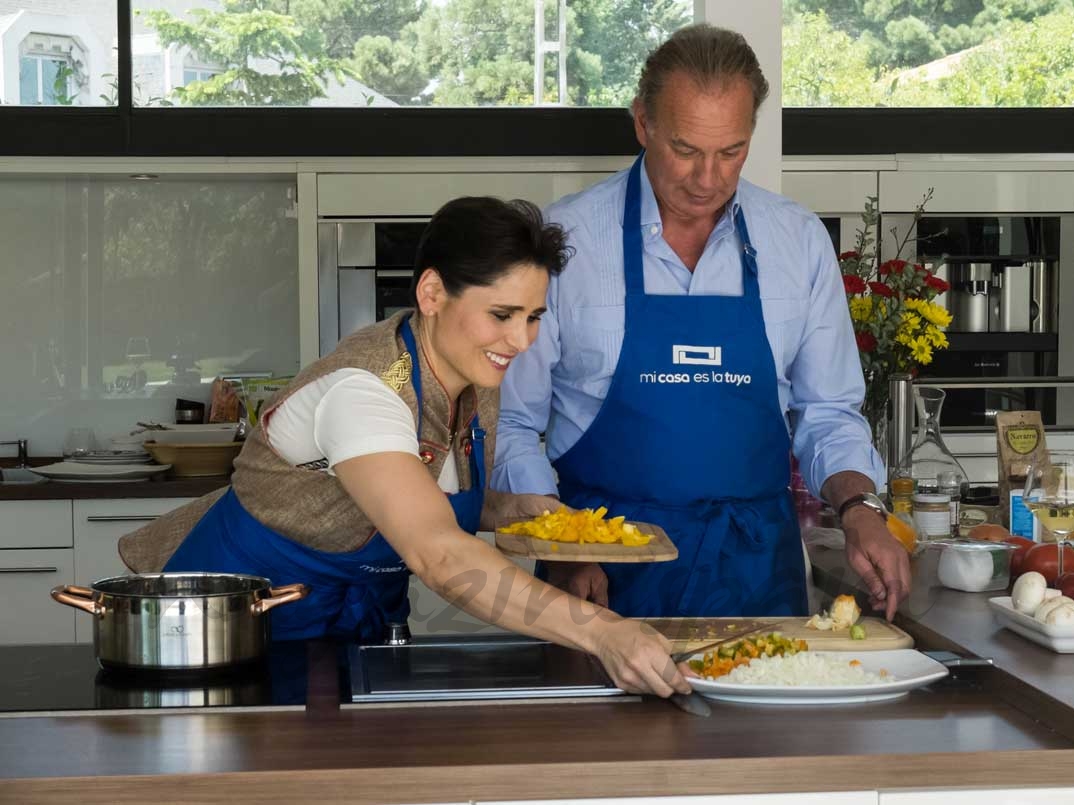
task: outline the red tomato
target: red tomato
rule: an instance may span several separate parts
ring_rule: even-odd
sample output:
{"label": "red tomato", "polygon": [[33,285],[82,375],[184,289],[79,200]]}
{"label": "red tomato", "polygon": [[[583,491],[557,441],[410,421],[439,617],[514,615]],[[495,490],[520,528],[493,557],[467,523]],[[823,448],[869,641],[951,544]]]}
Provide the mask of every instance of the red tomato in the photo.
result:
{"label": "red tomato", "polygon": [[[1021,572],[1039,571],[1045,578],[1050,586],[1054,584],[1058,576],[1058,546],[1054,544],[1038,544],[1028,550],[1022,563]],[[1064,546],[1063,556],[1064,572],[1068,570],[1074,570],[1074,547]]]}
{"label": "red tomato", "polygon": [[1055,586],[1065,596],[1074,598],[1074,572],[1064,572],[1057,580]]}
{"label": "red tomato", "polygon": [[1021,574],[1024,570],[1023,566],[1025,555],[1036,543],[1029,539],[1018,536],[1012,536],[1004,539],[1004,542],[1018,546],[1016,550],[1011,552],[1010,571],[1012,578],[1016,577]]}

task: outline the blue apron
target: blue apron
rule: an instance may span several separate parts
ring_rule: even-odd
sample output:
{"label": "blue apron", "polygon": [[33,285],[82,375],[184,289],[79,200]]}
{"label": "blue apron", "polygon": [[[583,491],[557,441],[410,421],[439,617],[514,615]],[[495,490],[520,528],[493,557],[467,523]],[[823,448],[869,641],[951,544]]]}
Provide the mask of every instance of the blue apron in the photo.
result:
{"label": "blue apron", "polygon": [[[224,572],[247,573],[268,577],[275,587],[300,582],[311,586],[307,598],[275,609],[272,613],[272,635],[274,640],[304,639],[325,636],[357,637],[362,642],[382,642],[386,623],[405,621],[409,614],[408,586],[410,573],[402,559],[378,531],[360,550],[342,553],[324,552],[298,543],[263,525],[244,508],[231,489],[206,513],[163,568],[169,572]],[[485,474],[483,441],[485,433],[475,415],[468,448],[472,488],[448,496],[460,528],[473,534],[478,530],[484,496]],[[413,362],[412,381],[418,401],[417,432],[420,440],[423,402],[418,353],[409,321],[404,320],[401,328],[404,342]],[[453,450],[446,460],[454,460]]]}
{"label": "blue apron", "polygon": [[743,296],[646,295],[644,285],[639,156],[628,176],[623,233],[625,272],[625,332],[617,366],[599,413],[579,441],[555,462],[561,498],[572,507],[607,506],[611,514],[661,525],[675,543],[680,555],[674,562],[641,564],[605,563],[611,609],[629,617],[797,615],[807,612],[804,565],[797,520],[788,487],[790,442],[778,397],[775,366],[766,335],[759,290],[756,255],[740,207],[733,220],[742,248]]}

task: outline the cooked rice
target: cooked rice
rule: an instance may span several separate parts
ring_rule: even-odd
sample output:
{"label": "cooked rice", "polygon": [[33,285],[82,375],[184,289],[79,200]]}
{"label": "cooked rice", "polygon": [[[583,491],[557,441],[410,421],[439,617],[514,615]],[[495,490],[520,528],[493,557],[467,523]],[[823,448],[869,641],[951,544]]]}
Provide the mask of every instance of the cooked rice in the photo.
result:
{"label": "cooked rice", "polygon": [[764,656],[751,660],[748,665],[738,666],[725,676],[719,678],[720,682],[750,685],[795,686],[850,686],[874,684],[895,681],[891,674],[882,675],[866,671],[859,665],[850,665],[850,661],[812,652],[806,651],[789,656]]}

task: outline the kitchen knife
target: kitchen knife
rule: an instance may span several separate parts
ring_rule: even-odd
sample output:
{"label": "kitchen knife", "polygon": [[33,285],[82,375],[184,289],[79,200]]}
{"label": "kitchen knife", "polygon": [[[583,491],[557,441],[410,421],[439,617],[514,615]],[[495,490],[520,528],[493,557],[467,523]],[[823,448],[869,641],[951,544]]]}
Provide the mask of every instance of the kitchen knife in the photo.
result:
{"label": "kitchen knife", "polygon": [[775,631],[787,621],[782,620],[774,623],[766,623],[752,628],[684,652],[677,653],[672,655],[672,660],[677,664],[685,661],[697,654],[707,652],[724,644],[734,642],[759,632],[768,632]]}

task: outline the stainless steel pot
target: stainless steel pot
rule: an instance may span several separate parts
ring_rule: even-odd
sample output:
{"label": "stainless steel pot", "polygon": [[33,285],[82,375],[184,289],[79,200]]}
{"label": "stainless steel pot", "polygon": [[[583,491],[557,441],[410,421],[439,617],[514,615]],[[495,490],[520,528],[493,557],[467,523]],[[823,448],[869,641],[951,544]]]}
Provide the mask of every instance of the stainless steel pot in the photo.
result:
{"label": "stainless steel pot", "polygon": [[273,588],[267,578],[247,575],[212,573],[163,573],[120,576],[97,581],[88,588],[66,585],[54,588],[50,595],[60,603],[91,613],[94,617],[94,643],[98,662],[102,667],[159,670],[209,669],[262,659],[269,641],[269,612],[274,607],[304,598],[309,592],[307,585],[295,584]]}

